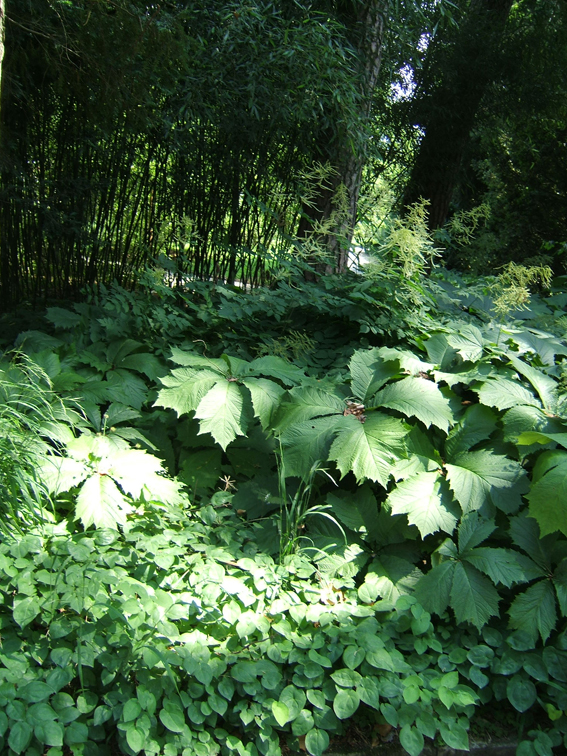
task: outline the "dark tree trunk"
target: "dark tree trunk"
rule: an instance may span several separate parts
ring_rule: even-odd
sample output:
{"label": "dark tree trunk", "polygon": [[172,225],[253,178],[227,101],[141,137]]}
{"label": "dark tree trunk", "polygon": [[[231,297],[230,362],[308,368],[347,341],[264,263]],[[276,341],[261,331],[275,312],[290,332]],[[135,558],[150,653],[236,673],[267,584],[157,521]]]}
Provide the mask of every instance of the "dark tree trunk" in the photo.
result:
{"label": "dark tree trunk", "polygon": [[[322,274],[346,271],[348,261],[348,251],[355,227],[362,172],[367,157],[365,143],[361,142],[353,149],[348,132],[336,134],[327,129],[320,133],[319,143],[316,148],[317,160],[331,167],[332,172],[319,188],[318,194],[309,205],[304,205],[298,231],[300,240],[316,235],[320,244],[328,251],[330,263],[322,265],[316,263],[314,267]],[[361,63],[360,78],[361,111],[357,114],[359,123],[364,129],[370,117],[373,92],[377,84],[381,61],[383,30],[383,18],[381,0],[368,0],[349,25],[352,29],[352,43],[358,52]],[[322,234],[317,231],[331,219],[331,228]]]}
{"label": "dark tree trunk", "polygon": [[2,67],[4,55],[4,41],[5,19],[5,0],[0,0],[0,113],[1,115],[2,96],[1,98],[2,86]]}
{"label": "dark tree trunk", "polygon": [[[427,66],[421,86],[421,92],[413,117],[415,122],[426,131],[402,202],[405,208],[422,198],[429,201],[429,226],[431,230],[443,226],[447,219],[454,192],[458,185],[461,163],[482,98],[488,86],[498,75],[502,34],[512,5],[512,0],[472,0],[458,30],[453,33],[453,40],[433,43],[430,52],[433,64]],[[431,72],[442,72],[438,81],[431,81]]]}

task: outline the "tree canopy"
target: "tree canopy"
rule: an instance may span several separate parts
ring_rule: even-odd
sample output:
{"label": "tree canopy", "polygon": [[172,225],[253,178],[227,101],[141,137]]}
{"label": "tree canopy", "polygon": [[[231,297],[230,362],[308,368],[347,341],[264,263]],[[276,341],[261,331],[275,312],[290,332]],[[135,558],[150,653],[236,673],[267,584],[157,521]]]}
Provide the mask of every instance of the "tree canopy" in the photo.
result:
{"label": "tree canopy", "polygon": [[[6,0],[0,106],[0,282],[2,303],[76,295],[84,285],[113,280],[133,283],[147,260],[162,253],[187,275],[255,285],[264,281],[289,254],[305,260],[317,274],[345,270],[360,198],[381,174],[398,177],[392,186],[402,207],[425,197],[430,203],[430,228],[441,228],[454,212],[489,206],[490,213],[475,253],[479,266],[520,254],[522,258],[563,250],[565,132],[565,6],[557,0],[462,0],[458,3],[374,0],[300,2],[127,2],[123,0]],[[413,81],[414,91],[402,97],[395,84],[405,77]],[[453,264],[462,264],[452,248],[446,258]]]}

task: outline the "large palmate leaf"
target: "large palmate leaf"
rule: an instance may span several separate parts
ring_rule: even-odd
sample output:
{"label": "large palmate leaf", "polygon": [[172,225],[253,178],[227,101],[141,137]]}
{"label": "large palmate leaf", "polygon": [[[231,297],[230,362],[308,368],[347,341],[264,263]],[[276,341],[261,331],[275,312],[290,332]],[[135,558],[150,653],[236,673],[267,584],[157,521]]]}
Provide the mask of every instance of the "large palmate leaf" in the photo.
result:
{"label": "large palmate leaf", "polygon": [[499,595],[491,582],[474,567],[466,562],[456,562],[451,589],[451,605],[454,610],[457,622],[469,621],[479,629],[487,623],[491,616],[498,616]]}
{"label": "large palmate leaf", "polygon": [[187,367],[207,369],[222,375],[228,375],[228,367],[225,361],[219,358],[210,358],[191,352],[190,352],[172,346],[170,359],[176,364]]}
{"label": "large palmate leaf", "polygon": [[562,616],[567,616],[567,559],[563,559],[554,570],[553,581]]}
{"label": "large palmate leaf", "polygon": [[463,516],[458,531],[459,559],[472,565],[491,579],[494,584],[500,583],[509,587],[513,584],[525,581],[525,573],[518,560],[518,552],[502,548],[482,547],[478,548],[479,544],[486,540],[494,531],[496,527],[494,520],[487,520],[483,518],[476,512],[471,512]]}
{"label": "large palmate leaf", "polygon": [[531,405],[536,407],[541,406],[539,400],[527,389],[520,382],[509,379],[500,377],[488,380],[478,389],[473,389],[479,393],[480,400],[483,404],[496,407],[501,410],[508,409],[520,405]]}
{"label": "large palmate leaf", "polygon": [[492,500],[491,493],[497,489],[500,494],[500,499],[505,498],[506,490],[513,499],[506,511],[513,511],[519,507],[521,501],[514,485],[524,476],[524,471],[518,463],[503,456],[494,454],[488,451],[462,453],[456,457],[455,464],[446,464],[447,480],[461,506],[464,513],[479,509],[487,502]]}
{"label": "large palmate leaf", "polygon": [[361,600],[366,603],[374,603],[379,596],[385,601],[395,604],[398,598],[402,595],[411,594],[422,576],[421,572],[410,562],[402,558],[392,555],[385,554],[373,561],[369,567],[363,585],[359,588],[358,593]]}
{"label": "large palmate leaf", "polygon": [[329,459],[336,462],[343,477],[351,470],[358,480],[370,479],[386,487],[394,462],[405,454],[404,439],[408,432],[408,427],[399,420],[378,412],[372,412],[363,423],[352,415],[345,417],[329,453]]}
{"label": "large palmate leaf", "polygon": [[462,554],[462,559],[471,564],[480,571],[485,574],[496,584],[500,583],[510,588],[513,584],[524,582],[525,578],[524,571],[520,565],[516,553],[512,550],[501,548],[480,547],[473,549],[469,552]]}
{"label": "large palmate leaf", "polygon": [[516,357],[510,354],[509,359],[515,369],[531,383],[539,395],[546,410],[550,411],[554,411],[557,401],[557,382],[552,378],[536,368],[532,367]]}
{"label": "large palmate leaf", "polygon": [[564,344],[559,339],[552,337],[550,334],[529,330],[513,332],[512,339],[520,348],[522,352],[530,351],[539,356],[541,362],[545,365],[551,366],[555,363],[555,354],[566,354],[567,350]]}
{"label": "large palmate leaf", "polygon": [[543,641],[547,640],[557,621],[557,617],[554,590],[551,582],[547,580],[541,580],[528,588],[525,592],[516,597],[509,610],[511,627],[525,632],[535,639],[539,633]]}
{"label": "large palmate leaf", "polygon": [[524,572],[518,561],[516,553],[502,548],[476,547],[491,535],[495,528],[495,523],[490,520],[483,520],[475,511],[463,516],[458,532],[459,551],[452,539],[447,539],[436,551],[442,561],[431,569],[418,583],[415,595],[425,608],[440,614],[450,605],[455,612],[457,620],[470,622],[480,629],[491,616],[498,614],[499,595],[493,585],[482,573],[488,576],[492,582],[510,586],[525,579]]}
{"label": "large palmate leaf", "polygon": [[551,565],[550,556],[547,550],[545,541],[541,539],[539,527],[536,520],[523,514],[514,517],[510,519],[510,534],[514,543],[526,552],[529,556],[542,570],[541,575],[551,572]]}
{"label": "large palmate leaf", "polygon": [[482,355],[485,342],[481,330],[472,325],[465,325],[459,329],[458,334],[449,334],[448,339],[449,345],[455,348],[463,359],[469,361],[477,361]]}
{"label": "large palmate leaf", "polygon": [[533,472],[533,484],[527,497],[530,504],[530,516],[536,519],[542,536],[559,530],[567,536],[567,452],[556,450],[542,453],[539,457]]}
{"label": "large palmate leaf", "polygon": [[281,404],[279,409],[274,418],[274,430],[278,433],[282,433],[292,426],[314,418],[338,414],[342,415],[346,407],[345,403],[341,398],[334,394],[315,387],[298,387],[290,390]]}
{"label": "large palmate leaf", "polygon": [[349,364],[351,379],[351,387],[353,395],[364,402],[375,394],[388,380],[400,374],[401,370],[398,359],[386,361],[380,358],[379,350],[375,348],[368,350],[357,350],[353,355]]}
{"label": "large palmate leaf", "polygon": [[159,406],[175,410],[179,417],[196,409],[201,400],[222,376],[222,373],[207,369],[178,368],[174,370],[169,376],[165,376],[160,380],[164,386],[159,392],[154,406]]}
{"label": "large palmate leaf", "polygon": [[[148,399],[148,388],[143,380],[128,370],[121,369],[117,369],[107,372],[106,379],[102,384],[105,390],[105,396],[109,401],[125,404],[139,410]],[[85,387],[89,384],[84,384]]]}
{"label": "large palmate leaf", "polygon": [[410,351],[394,347],[379,347],[378,352],[381,359],[387,361],[394,360],[398,360],[402,371],[412,375],[422,372],[427,372],[433,369],[433,365],[420,359],[417,355]]}
{"label": "large palmate leaf", "polygon": [[453,421],[453,416],[448,399],[444,396],[434,382],[422,378],[408,377],[389,385],[377,393],[373,400],[377,405],[396,410],[408,416],[416,417],[428,427],[433,424],[446,432]]}
{"label": "large palmate leaf", "polygon": [[445,482],[438,472],[424,472],[416,475],[400,483],[388,496],[387,503],[391,508],[392,514],[407,514],[409,523],[417,525],[422,537],[441,530],[452,534],[458,518],[458,509],[452,501]]}
{"label": "large palmate leaf", "polygon": [[496,414],[488,407],[481,404],[472,404],[466,411],[459,423],[452,429],[447,438],[445,444],[445,448],[448,460],[462,452],[467,451],[481,441],[489,438],[496,428]]}
{"label": "large palmate leaf", "polygon": [[128,355],[121,360],[118,367],[143,373],[151,380],[155,380],[159,377],[165,374],[167,370],[158,358],[154,355],[145,352],[139,353]]}
{"label": "large palmate leaf", "polygon": [[278,379],[286,386],[292,386],[296,385],[305,379],[303,371],[294,365],[280,357],[274,356],[266,356],[255,359],[251,362],[249,366],[251,374],[269,376]]}
{"label": "large palmate leaf", "polygon": [[494,520],[481,518],[476,512],[472,512],[463,516],[460,523],[458,531],[458,544],[461,554],[476,548],[481,543],[487,539],[492,534],[496,528]]}
{"label": "large palmate leaf", "polygon": [[67,457],[51,456],[47,456],[42,462],[40,469],[41,478],[50,493],[56,496],[81,484],[89,476],[89,468],[82,461]]}
{"label": "large palmate leaf", "polygon": [[427,611],[441,615],[448,608],[451,598],[451,591],[456,564],[454,560],[443,562],[432,569],[420,579],[415,588],[414,595],[417,600]]}
{"label": "large palmate leaf", "polygon": [[378,503],[369,485],[362,485],[353,493],[338,490],[337,494],[332,493],[327,496],[326,501],[331,507],[333,515],[344,525],[351,530],[359,534],[366,539],[378,540],[380,536],[378,513]]}
{"label": "large palmate leaf", "polygon": [[97,527],[115,527],[126,522],[124,517],[134,509],[127,496],[136,501],[141,499],[172,505],[182,503],[181,484],[163,476],[162,461],[142,450],[130,448],[124,440],[113,435],[104,436],[85,433],[67,445],[68,457],[51,457],[46,460],[42,473],[51,493],[58,494],[81,485],[77,500],[76,516],[87,527],[93,524]]}
{"label": "large palmate leaf", "polygon": [[112,455],[106,474],[113,478],[120,486],[122,490],[136,500],[141,498],[170,505],[179,504],[183,499],[180,493],[180,483],[163,476],[163,466],[161,460],[142,450],[132,449],[126,449]]}
{"label": "large palmate leaf", "polygon": [[284,467],[286,476],[296,476],[304,478],[308,475],[314,463],[318,460],[329,460],[329,449],[337,431],[342,428],[348,419],[341,414],[318,418],[295,424],[287,428],[280,436],[282,447]]}
{"label": "large palmate leaf", "polygon": [[535,444],[545,445],[554,442],[567,449],[567,431],[562,431],[557,433],[549,432],[527,431],[521,433],[518,437],[516,442],[518,446],[527,446]]}
{"label": "large palmate leaf", "polygon": [[243,395],[241,389],[231,381],[224,380],[216,383],[201,400],[195,412],[195,417],[201,420],[200,425],[200,433],[209,432],[224,450],[238,435],[246,435],[249,419],[247,415]]}
{"label": "large palmate leaf", "polygon": [[428,355],[430,362],[440,369],[445,369],[452,361],[457,353],[457,350],[449,344],[448,335],[443,333],[436,333],[427,340],[424,345]]}
{"label": "large palmate leaf", "polygon": [[[503,415],[504,439],[507,442],[518,443],[520,435],[529,432],[538,432],[543,434],[552,433],[563,433],[564,427],[558,419],[549,417],[541,408],[533,406],[518,406],[510,409]],[[522,453],[532,451],[521,448]],[[537,443],[541,443],[541,439],[537,439]]]}
{"label": "large palmate leaf", "polygon": [[430,440],[429,435],[422,431],[420,427],[416,425],[412,429],[406,439],[407,454],[407,458],[398,461],[393,469],[392,473],[395,480],[401,480],[412,476],[420,472],[431,472],[442,468],[442,461],[441,456]]}
{"label": "large palmate leaf", "polygon": [[82,524],[86,528],[93,524],[97,527],[108,528],[115,528],[126,523],[126,516],[133,511],[133,506],[122,494],[113,480],[106,475],[96,473],[85,481],[77,497],[76,506],[76,518],[81,520]]}
{"label": "large palmate leaf", "polygon": [[263,378],[244,378],[242,382],[250,392],[255,416],[259,418],[262,428],[266,431],[271,424],[273,418],[276,411],[279,406],[281,398],[286,390],[273,381]]}

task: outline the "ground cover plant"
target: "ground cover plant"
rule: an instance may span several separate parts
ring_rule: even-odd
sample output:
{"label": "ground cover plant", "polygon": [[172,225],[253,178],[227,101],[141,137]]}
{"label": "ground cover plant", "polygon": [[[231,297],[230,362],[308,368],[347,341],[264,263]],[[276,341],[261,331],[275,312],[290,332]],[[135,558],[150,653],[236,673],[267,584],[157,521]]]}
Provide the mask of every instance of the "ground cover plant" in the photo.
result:
{"label": "ground cover plant", "polygon": [[[428,278],[418,268],[408,280],[392,257],[377,274],[353,275],[302,285],[293,275],[257,292],[194,281],[177,290],[163,284],[158,268],[148,272],[138,293],[115,287],[94,292],[82,304],[48,309],[45,318],[7,342],[1,366],[4,515],[0,548],[2,747],[8,754],[92,754],[279,754],[283,745],[318,756],[355,720],[395,731],[405,751],[417,756],[431,737],[455,748],[468,748],[470,723],[485,704],[506,705],[518,714],[519,755],[551,754],[567,735],[567,522],[564,509],[567,474],[564,295],[561,278],[526,305],[524,296],[509,294],[521,276],[469,280],[441,270]],[[512,307],[494,308],[502,295]]]}

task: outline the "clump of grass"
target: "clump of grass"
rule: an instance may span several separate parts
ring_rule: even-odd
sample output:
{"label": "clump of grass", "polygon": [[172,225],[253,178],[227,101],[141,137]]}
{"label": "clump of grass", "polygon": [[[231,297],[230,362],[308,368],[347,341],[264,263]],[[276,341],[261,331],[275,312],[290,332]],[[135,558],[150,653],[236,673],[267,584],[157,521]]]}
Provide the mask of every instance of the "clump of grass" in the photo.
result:
{"label": "clump of grass", "polygon": [[5,359],[0,362],[0,532],[22,531],[30,525],[53,520],[54,516],[52,502],[47,489],[38,472],[41,460],[63,440],[64,433],[70,433],[71,413],[53,392],[50,380],[44,370],[23,354],[17,354],[11,360]]}

